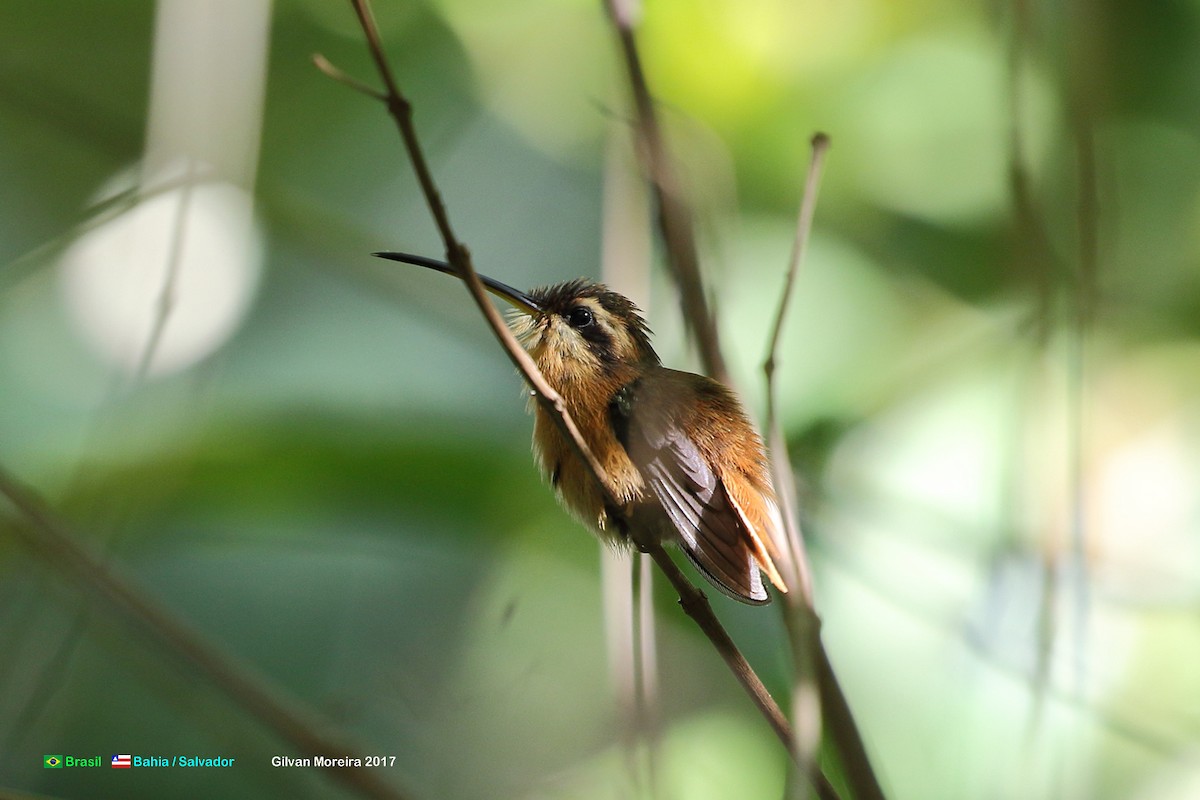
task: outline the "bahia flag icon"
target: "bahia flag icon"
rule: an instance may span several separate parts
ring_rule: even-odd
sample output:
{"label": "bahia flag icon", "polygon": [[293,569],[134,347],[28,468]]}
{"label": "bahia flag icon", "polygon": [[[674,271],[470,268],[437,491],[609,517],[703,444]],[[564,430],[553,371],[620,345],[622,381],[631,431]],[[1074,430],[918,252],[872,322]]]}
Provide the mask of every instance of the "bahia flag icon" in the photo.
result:
{"label": "bahia flag icon", "polygon": [[114,754],[111,759],[111,768],[131,768],[132,764],[131,755],[125,754],[120,755]]}

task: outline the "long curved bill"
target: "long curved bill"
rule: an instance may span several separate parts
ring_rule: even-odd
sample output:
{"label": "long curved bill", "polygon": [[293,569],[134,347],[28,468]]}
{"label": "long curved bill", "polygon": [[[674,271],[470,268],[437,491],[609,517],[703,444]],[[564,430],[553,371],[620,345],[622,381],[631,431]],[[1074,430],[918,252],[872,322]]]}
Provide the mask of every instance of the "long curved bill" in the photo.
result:
{"label": "long curved bill", "polygon": [[[533,315],[540,313],[541,308],[536,301],[527,294],[499,281],[483,275],[479,275],[480,280],[491,293],[503,299],[525,313]],[[450,275],[457,278],[461,278],[458,272],[446,262],[417,255],[399,252],[377,252],[372,255],[382,258],[424,267]]]}

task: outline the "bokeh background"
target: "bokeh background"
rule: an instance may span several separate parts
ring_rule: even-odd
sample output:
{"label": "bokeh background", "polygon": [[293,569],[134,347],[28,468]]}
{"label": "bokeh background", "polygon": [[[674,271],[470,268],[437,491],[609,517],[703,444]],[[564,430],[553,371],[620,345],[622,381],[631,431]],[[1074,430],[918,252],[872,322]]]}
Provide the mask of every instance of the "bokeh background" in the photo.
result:
{"label": "bokeh background", "polygon": [[[826,642],[889,798],[1192,798],[1200,793],[1200,3],[811,0],[649,0],[639,41],[698,220],[703,261],[738,387],[761,419],[763,353],[791,244],[810,135],[822,129],[833,139],[809,254],[780,353],[782,416],[797,476]],[[392,124],[379,105],[316,72],[313,52],[372,84],[375,76],[348,4],[324,0],[59,2],[0,7],[0,467],[37,491],[70,532],[153,600],[364,753],[397,757],[376,775],[415,798],[623,798],[650,794],[632,778],[606,653],[598,545],[559,510],[531,464],[521,386],[458,286],[448,278],[370,259],[375,249],[441,253]],[[601,4],[574,0],[379,2],[376,15],[456,225],[482,270],[519,287],[601,273],[601,262],[638,261],[615,285],[643,301],[667,364],[695,368],[671,288],[648,247],[645,201],[631,178],[628,98]],[[24,544],[38,532],[8,500],[0,502],[0,786],[17,797],[357,797],[318,771],[272,768],[272,755],[299,755],[239,699],[220,691],[81,581],[61,559]],[[655,797],[781,797],[786,764],[777,743],[706,643],[657,586],[664,716]],[[786,698],[790,669],[776,612],[713,602],[772,689]],[[234,769],[43,770],[43,753],[236,756]]]}

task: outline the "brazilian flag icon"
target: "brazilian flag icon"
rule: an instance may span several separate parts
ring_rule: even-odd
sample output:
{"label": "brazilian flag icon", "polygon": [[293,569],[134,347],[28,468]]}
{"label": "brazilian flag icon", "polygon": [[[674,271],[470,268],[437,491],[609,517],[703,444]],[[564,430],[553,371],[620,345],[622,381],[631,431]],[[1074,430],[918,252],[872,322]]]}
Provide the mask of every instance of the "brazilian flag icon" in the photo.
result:
{"label": "brazilian flag icon", "polygon": [[44,768],[63,768],[63,755],[44,755]]}

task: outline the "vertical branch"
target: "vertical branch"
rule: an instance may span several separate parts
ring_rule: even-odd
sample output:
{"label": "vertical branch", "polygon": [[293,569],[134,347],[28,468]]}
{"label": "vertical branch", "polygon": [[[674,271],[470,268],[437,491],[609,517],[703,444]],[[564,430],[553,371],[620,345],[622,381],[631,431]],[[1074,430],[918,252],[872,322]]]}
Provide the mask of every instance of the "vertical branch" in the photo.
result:
{"label": "vertical branch", "polygon": [[172,226],[170,245],[153,321],[134,373],[134,382],[143,381],[148,375],[165,333],[168,321],[176,303],[177,287],[192,200],[196,185],[194,159],[188,157],[186,161],[186,167],[182,179],[183,183]]}
{"label": "vertical branch", "polygon": [[659,687],[658,655],[653,593],[653,560],[646,553],[639,553],[635,560],[635,567],[638,571],[637,584],[639,588],[637,598],[639,658],[640,696],[643,724],[652,756],[650,760],[651,772],[651,789],[653,790],[654,767],[656,760],[653,756],[657,749],[658,738],[661,727],[661,707]]}
{"label": "vertical branch", "polygon": [[[617,658],[610,654],[610,663],[617,678],[616,685],[629,688],[629,696],[621,698],[629,735],[628,749],[630,773],[640,783],[639,794],[657,796],[660,720],[657,663],[657,645],[653,598],[653,567],[645,553],[634,556],[632,563],[626,555],[600,543],[601,556],[609,573],[614,571],[611,561],[618,560],[626,578],[632,573],[632,582],[605,581],[606,624],[630,627],[631,646]],[[651,258],[646,192],[628,155],[628,148],[617,145],[617,135],[609,135],[605,159],[603,193],[602,245],[600,272],[604,283],[619,286],[645,313],[650,311],[649,267]]]}
{"label": "vertical branch", "polygon": [[633,741],[634,725],[629,721],[635,719],[637,696],[635,666],[635,635],[632,606],[634,559],[629,551],[608,547],[600,553],[604,629],[609,676],[621,723],[623,738]]}
{"label": "vertical branch", "polygon": [[[1028,380],[1010,423],[1013,430],[1007,441],[1019,443],[1007,453],[1009,484],[1000,491],[1014,496],[1001,505],[1009,515],[1026,499],[1011,477],[1036,462],[1033,454],[1043,452],[1043,432],[1029,430],[1041,410],[1055,402],[1048,373],[1046,352],[1055,329],[1055,303],[1058,280],[1065,268],[1056,258],[1034,192],[1025,139],[1027,104],[1020,72],[1027,50],[1036,39],[1035,21],[1031,0],[1012,0],[1008,62],[1008,167],[1013,224],[1014,252],[1010,263],[1018,281],[1027,284],[1034,295],[1033,334]],[[1035,731],[1042,718],[1056,636],[1055,602],[1060,574],[1058,556],[1052,546],[1046,546],[1040,558],[1042,581],[1036,624],[1036,651],[1031,683],[1033,697],[1029,717],[1030,731]],[[1011,521],[1001,529],[1014,530],[1017,525]]]}
{"label": "vertical branch", "polygon": [[[1086,517],[1085,470],[1087,451],[1086,407],[1088,343],[1095,316],[1100,264],[1099,237],[1099,201],[1092,101],[1091,95],[1081,83],[1085,76],[1092,74],[1092,63],[1073,64],[1076,73],[1072,88],[1075,95],[1073,129],[1079,187],[1076,212],[1078,244],[1078,266],[1072,287],[1073,315],[1068,356],[1067,392],[1070,506],[1071,510],[1071,585],[1074,589],[1074,616],[1076,645],[1081,653],[1086,652],[1087,621],[1089,597],[1087,551],[1088,526]],[[1082,692],[1086,669],[1082,659],[1077,659],[1075,678]],[[1092,52],[1089,47],[1082,59]]]}
{"label": "vertical branch", "polygon": [[628,77],[634,107],[637,148],[646,175],[652,187],[668,266],[680,293],[683,319],[694,337],[705,371],[720,382],[730,384],[730,378],[721,350],[715,317],[709,306],[701,276],[694,230],[688,206],[664,142],[660,124],[635,41],[634,20],[638,12],[638,0],[605,0],[606,7],[613,22]]}

